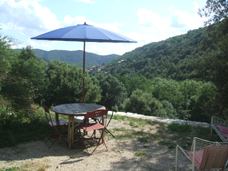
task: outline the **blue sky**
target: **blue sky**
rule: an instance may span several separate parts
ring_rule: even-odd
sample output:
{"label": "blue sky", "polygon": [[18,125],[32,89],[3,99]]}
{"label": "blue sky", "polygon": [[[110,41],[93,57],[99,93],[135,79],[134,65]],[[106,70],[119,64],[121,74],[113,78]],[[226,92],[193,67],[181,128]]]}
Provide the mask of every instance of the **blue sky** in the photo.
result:
{"label": "blue sky", "polygon": [[137,41],[137,43],[86,43],[86,51],[102,55],[111,54],[117,54],[121,55],[151,42],[156,42],[167,39],[167,38],[187,33],[187,31],[203,27],[204,18],[200,18],[197,13],[199,8],[205,7],[206,0],[152,0],[0,0],[0,20],[1,34],[6,35],[15,39],[15,45],[11,46],[14,48],[19,48],[28,46],[45,50],[83,50],[83,42],[77,42],[51,41],[31,40],[30,38],[44,33],[49,31],[68,26],[86,23],[92,25],[113,31]]}

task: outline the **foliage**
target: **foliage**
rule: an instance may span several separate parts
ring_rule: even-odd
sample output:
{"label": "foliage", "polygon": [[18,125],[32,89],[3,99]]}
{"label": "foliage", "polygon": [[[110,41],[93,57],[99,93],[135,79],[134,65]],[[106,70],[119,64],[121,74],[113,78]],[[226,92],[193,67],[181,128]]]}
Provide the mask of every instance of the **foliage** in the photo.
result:
{"label": "foliage", "polygon": [[[46,78],[47,83],[46,84],[46,90],[44,96],[44,103],[47,105],[54,105],[66,103],[81,102],[82,102],[82,83],[83,78],[82,69],[80,69],[75,66],[69,65],[63,62],[55,61],[51,61],[48,65],[47,73]],[[94,103],[100,100],[100,96],[101,90],[96,79],[95,78],[91,79],[87,73],[86,71],[85,76],[85,102],[88,103]]]}
{"label": "foliage", "polygon": [[6,36],[4,36],[0,34],[0,90],[1,92],[1,87],[4,81],[7,79],[7,75],[10,70],[10,66],[12,61],[13,61],[17,54],[16,55],[15,51],[10,49],[10,47],[11,39]]}
{"label": "foliage", "polygon": [[216,86],[216,102],[219,107],[219,117],[225,118],[228,113],[224,113],[226,107],[228,102],[228,81],[227,83],[228,77],[228,58],[227,54],[228,50],[227,51],[228,41],[228,33],[227,29],[228,23],[227,13],[228,9],[228,2],[225,0],[207,0],[206,6],[199,10],[199,14],[206,17],[208,20],[204,23],[207,27],[207,33],[205,38],[203,42],[202,48],[207,52],[202,56],[201,62],[201,66],[198,71],[204,76],[207,81],[213,82]]}
{"label": "foliage", "polygon": [[[206,30],[205,28],[199,28],[201,29],[187,31],[187,34],[182,35],[173,37],[166,40],[154,43],[150,43],[134,50],[126,53],[114,60],[109,64],[107,64],[103,71],[110,73],[113,75],[126,76],[128,78],[136,76],[143,76],[149,79],[153,79],[154,77],[158,77],[177,80],[194,79],[201,79],[196,69],[201,57],[205,52],[201,50],[201,42],[205,36]],[[121,60],[125,60],[120,63],[117,62]]]}
{"label": "foliage", "polygon": [[130,76],[126,74],[127,75],[119,76],[121,75],[116,75],[116,76],[118,79],[119,80],[124,84],[124,86],[126,89],[128,96],[129,98],[131,94],[134,90],[139,89],[143,91],[144,92],[151,92],[152,90],[152,81],[143,76],[138,76],[136,75]]}
{"label": "foliage", "polygon": [[102,96],[101,100],[99,103],[111,110],[113,110],[118,111],[116,110],[122,109],[123,102],[127,95],[126,92],[126,90],[123,84],[115,77],[109,74],[101,73],[95,75],[96,79],[99,80],[99,84],[102,90],[101,96]]}
{"label": "foliage", "polygon": [[130,112],[162,117],[167,118],[171,118],[188,119],[198,121],[210,122],[211,115],[216,115],[218,107],[214,104],[215,90],[215,86],[211,83],[203,83],[199,81],[187,80],[180,82],[174,80],[168,79],[156,78],[152,80],[152,92],[148,93],[138,89],[132,92],[131,96],[125,101],[124,105],[124,109],[126,112]]}
{"label": "foliage", "polygon": [[43,115],[43,110],[42,108],[42,112],[38,109],[35,110],[37,111],[33,113],[37,119],[32,121],[22,113],[17,113],[14,111],[5,109],[0,106],[0,132],[1,136],[0,143],[0,148],[4,147],[8,147],[12,146],[17,145],[20,143],[25,142],[36,140],[44,139],[45,138],[52,133],[53,130],[50,127],[47,122],[44,113]]}
{"label": "foliage", "polygon": [[188,124],[184,124],[182,125],[178,123],[171,123],[173,124],[169,124],[167,128],[172,132],[176,132],[184,134],[189,134],[192,130],[191,131],[191,126]]}
{"label": "foliage", "polygon": [[134,155],[138,157],[143,157],[147,156],[147,153],[146,153],[142,151],[137,151],[137,153],[136,151]]}
{"label": "foliage", "polygon": [[162,107],[162,105],[158,100],[153,97],[152,98],[152,94],[141,91],[143,90],[136,89],[138,90],[133,91],[130,97],[125,102],[124,106],[124,110],[127,112],[138,113],[142,114],[149,115],[157,116],[159,112],[159,111]]}
{"label": "foliage", "polygon": [[158,78],[155,78],[153,81],[154,88],[152,93],[154,97],[161,101],[163,105],[163,110],[162,108],[161,113],[166,113],[161,116],[171,118],[188,119],[198,121],[202,121],[209,122],[212,115],[215,114],[217,109],[214,103],[215,91],[215,86],[211,83],[205,83],[199,82],[192,80],[186,80],[182,82],[177,82],[177,81]]}
{"label": "foliage", "polygon": [[11,103],[12,107],[17,111],[21,110],[25,111],[31,107],[29,106],[33,103],[33,99],[35,99],[39,91],[42,87],[44,82],[44,67],[42,63],[38,61],[37,61],[36,57],[34,53],[29,46],[25,49],[21,49],[23,50],[15,57],[13,61],[11,61],[11,66],[10,70],[8,70],[7,76],[3,83],[2,84],[2,90],[1,92],[3,96],[7,97],[7,98]]}
{"label": "foliage", "polygon": [[206,27],[207,26],[210,25],[214,23],[218,23],[225,19],[227,19],[228,13],[227,8],[228,10],[228,4],[227,0],[207,0],[205,7],[201,9],[199,9],[199,12],[198,12],[201,17],[204,16],[209,19],[205,22]]}
{"label": "foliage", "polygon": [[20,171],[19,167],[10,167],[12,168],[1,169],[0,171]]}

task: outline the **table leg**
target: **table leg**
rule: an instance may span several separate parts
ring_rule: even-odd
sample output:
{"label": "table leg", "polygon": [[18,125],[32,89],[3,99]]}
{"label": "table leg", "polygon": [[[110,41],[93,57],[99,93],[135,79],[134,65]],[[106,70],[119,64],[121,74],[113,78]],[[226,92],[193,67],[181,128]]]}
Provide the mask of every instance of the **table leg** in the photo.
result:
{"label": "table leg", "polygon": [[[104,123],[105,125],[104,121],[105,123],[104,118],[104,116],[102,116],[102,125],[105,126]],[[104,130],[103,137],[104,139],[105,133],[105,132]],[[105,143],[103,141],[102,139],[102,143]],[[106,120],[107,122],[107,117]]]}
{"label": "table leg", "polygon": [[55,117],[57,124],[58,126],[59,124],[59,114],[57,113],[55,113]]}
{"label": "table leg", "polygon": [[[55,119],[57,124],[57,128],[59,124],[59,114],[57,113],[55,113]],[[58,133],[56,133],[56,137],[58,137]]]}
{"label": "table leg", "polygon": [[68,137],[69,147],[71,150],[71,146],[74,142],[74,116],[69,115],[69,119],[68,132]]}

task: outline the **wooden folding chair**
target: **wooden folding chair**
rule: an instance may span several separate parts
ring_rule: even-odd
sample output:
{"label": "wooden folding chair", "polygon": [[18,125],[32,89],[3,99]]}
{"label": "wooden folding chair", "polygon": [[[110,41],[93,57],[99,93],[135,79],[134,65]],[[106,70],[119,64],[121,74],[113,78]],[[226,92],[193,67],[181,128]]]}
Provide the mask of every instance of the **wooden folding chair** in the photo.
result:
{"label": "wooden folding chair", "polygon": [[228,156],[228,144],[223,142],[214,142],[205,140],[195,137],[194,138],[191,150],[189,151],[182,148],[178,145],[176,147],[176,153],[175,170],[177,171],[178,149],[179,150],[180,149],[183,153],[192,163],[192,171],[194,171],[195,166],[198,170],[202,171],[204,170],[219,169],[224,170],[225,167],[227,162]]}
{"label": "wooden folding chair", "polygon": [[[109,119],[108,124],[107,122],[107,127],[105,128],[105,132],[111,134],[114,139],[115,137],[107,128],[113,117],[113,112],[114,114],[113,110],[112,113],[111,117],[107,115],[107,119]],[[102,121],[102,117],[94,117],[96,118],[91,118],[96,122],[97,122],[101,123]]]}
{"label": "wooden folding chair", "polygon": [[[53,121],[50,114],[49,108],[47,106],[43,105],[45,112],[46,118],[49,124],[54,130],[54,131],[48,138],[45,142],[45,143],[55,134],[57,134],[57,136],[54,141],[48,148],[48,149],[61,137],[64,142],[68,145],[69,145],[67,141],[63,138],[63,133],[67,130],[68,126],[68,122],[64,119],[60,119],[59,121]],[[62,131],[61,133],[59,129],[60,128],[62,128],[60,127],[64,127]]]}
{"label": "wooden folding chair", "polygon": [[[108,151],[107,145],[106,144],[104,140],[104,134],[107,122],[107,116],[108,110],[104,109],[99,109],[101,110],[96,110],[91,112],[87,112],[86,117],[85,116],[86,122],[84,124],[80,124],[79,127],[84,130],[83,131],[83,134],[82,134],[80,129],[81,138],[81,141],[84,145],[88,154],[93,154],[88,152],[88,147],[90,147],[86,145],[84,141],[85,140],[85,136],[88,135],[88,131],[92,131],[95,132],[96,130],[100,130],[101,132],[100,138],[97,138],[93,132],[92,136],[88,138],[95,141],[96,141],[96,146],[101,145],[99,144],[104,144],[106,149],[101,151]],[[100,117],[104,118],[101,120],[103,121],[102,124],[98,122],[94,123],[90,123],[89,120],[90,118],[94,118],[96,117]],[[101,139],[103,141],[100,143]]]}

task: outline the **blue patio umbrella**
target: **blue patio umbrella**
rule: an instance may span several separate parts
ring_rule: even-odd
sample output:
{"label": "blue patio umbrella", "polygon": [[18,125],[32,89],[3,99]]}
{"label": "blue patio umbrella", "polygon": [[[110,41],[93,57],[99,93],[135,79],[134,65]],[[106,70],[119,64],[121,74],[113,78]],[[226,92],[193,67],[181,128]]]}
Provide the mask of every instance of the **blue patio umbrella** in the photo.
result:
{"label": "blue patio umbrella", "polygon": [[85,64],[85,43],[88,42],[98,42],[111,43],[109,42],[116,43],[135,43],[137,42],[131,39],[114,32],[110,31],[84,23],[85,24],[80,24],[73,26],[71,26],[54,30],[40,35],[35,37],[30,38],[32,39],[43,40],[64,41],[77,41],[84,42],[83,59],[83,90],[82,101],[84,104],[84,84]]}

